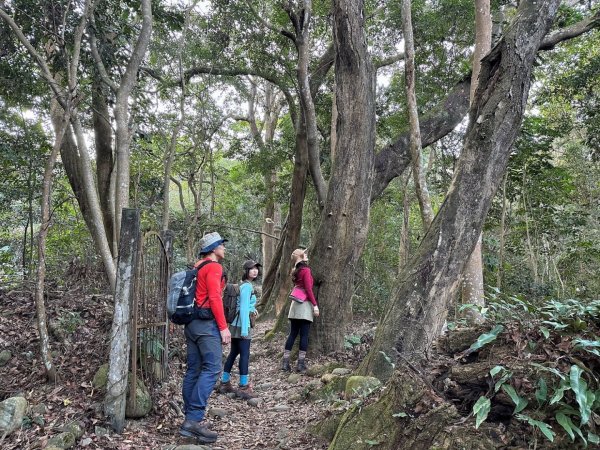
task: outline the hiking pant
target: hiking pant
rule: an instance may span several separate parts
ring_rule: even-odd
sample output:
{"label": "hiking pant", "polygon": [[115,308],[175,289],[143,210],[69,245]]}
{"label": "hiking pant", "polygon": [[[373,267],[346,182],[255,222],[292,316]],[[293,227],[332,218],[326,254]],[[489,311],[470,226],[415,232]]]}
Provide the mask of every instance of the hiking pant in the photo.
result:
{"label": "hiking pant", "polygon": [[248,375],[249,371],[249,365],[250,349],[251,339],[232,338],[231,343],[231,349],[224,366],[224,372],[230,373],[238,354],[239,356],[239,375]]}
{"label": "hiking pant", "polygon": [[285,346],[285,350],[291,350],[298,334],[300,335],[299,351],[307,351],[308,347],[309,333],[310,327],[312,322],[307,320],[299,319],[290,319],[290,333],[287,339]]}
{"label": "hiking pant", "polygon": [[194,320],[184,328],[187,346],[187,370],[183,382],[182,391],[184,403],[184,412],[187,420],[201,421],[204,417],[208,399],[213,390],[221,371],[222,349],[221,337],[215,320]]}

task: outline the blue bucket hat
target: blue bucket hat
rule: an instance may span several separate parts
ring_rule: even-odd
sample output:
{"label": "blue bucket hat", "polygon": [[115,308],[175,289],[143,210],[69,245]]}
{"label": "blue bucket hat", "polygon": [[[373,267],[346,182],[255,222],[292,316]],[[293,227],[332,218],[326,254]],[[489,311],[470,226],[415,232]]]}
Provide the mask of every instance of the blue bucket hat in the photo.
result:
{"label": "blue bucket hat", "polygon": [[219,233],[215,232],[211,232],[203,236],[199,243],[200,249],[199,254],[205,254],[209,253],[223,243],[228,241],[222,238]]}

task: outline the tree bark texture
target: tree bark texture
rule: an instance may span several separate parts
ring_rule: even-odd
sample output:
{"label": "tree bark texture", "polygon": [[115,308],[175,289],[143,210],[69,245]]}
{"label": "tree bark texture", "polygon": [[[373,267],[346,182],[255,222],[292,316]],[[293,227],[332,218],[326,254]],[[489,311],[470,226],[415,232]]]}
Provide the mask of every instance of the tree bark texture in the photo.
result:
{"label": "tree bark texture", "polygon": [[114,199],[113,178],[114,160],[112,144],[112,129],[110,121],[110,114],[106,99],[108,95],[107,89],[96,74],[92,88],[92,114],[96,155],[96,170],[99,202],[104,224],[105,231],[113,257],[117,256],[117,241],[114,228],[115,219],[114,216]]}
{"label": "tree bark texture", "polygon": [[415,58],[411,8],[411,0],[402,0],[403,31],[405,42],[405,82],[406,88],[407,106],[410,128],[410,152],[412,163],[412,167],[415,190],[420,209],[423,227],[426,230],[433,220],[434,216],[426,180],[424,169],[421,162],[421,137],[415,90],[415,66],[414,62]]}
{"label": "tree bark texture", "polygon": [[493,197],[502,179],[523,115],[529,91],[532,66],[538,49],[557,11],[559,0],[528,1],[521,2],[516,18],[504,37],[483,61],[479,84],[470,113],[470,121],[463,148],[449,192],[436,217],[406,269],[401,274],[399,287],[391,300],[389,309],[379,326],[371,351],[361,366],[360,371],[386,378],[391,374],[391,364],[399,353],[406,357],[421,356],[438,336],[446,315],[446,308],[456,289],[466,261],[477,241]]}
{"label": "tree bark texture", "polygon": [[[470,102],[473,102],[481,67],[481,60],[491,50],[492,28],[492,22],[490,8],[490,0],[475,0],[475,46],[473,58],[473,66],[470,93]],[[463,275],[461,295],[463,304],[472,304],[481,308],[485,306],[484,291],[483,263],[482,258],[482,235],[480,235],[473,251],[467,262]],[[482,323],[484,320],[480,312],[474,309],[467,309],[465,313],[467,318],[474,323]]]}
{"label": "tree bark texture", "polygon": [[117,221],[116,231],[120,234],[121,209],[129,206],[130,162],[130,146],[131,134],[129,128],[129,107],[128,103],[130,95],[137,81],[137,73],[150,41],[152,29],[152,19],[151,0],[141,0],[142,14],[142,27],[133,51],[117,91],[114,111],[116,127],[116,161],[117,165],[116,184],[117,188],[115,205]]}
{"label": "tree bark texture", "polygon": [[118,275],[114,298],[114,314],[111,332],[108,378],[104,407],[105,414],[109,419],[112,427],[117,433],[121,433],[125,424],[125,414],[131,340],[130,336],[131,328],[131,306],[134,289],[134,275],[136,271],[137,259],[140,236],[140,218],[139,211],[132,209],[124,209],[122,215],[122,225],[119,246]]}
{"label": "tree bark texture", "polygon": [[302,112],[298,116],[296,128],[295,158],[291,189],[290,205],[285,227],[282,231],[281,238],[272,263],[265,277],[263,285],[263,297],[264,301],[263,312],[269,315],[273,313],[276,315],[280,313],[288,301],[288,294],[291,289],[291,264],[290,255],[298,247],[302,223],[303,207],[306,191],[306,182],[308,167],[308,154],[305,129],[302,124],[303,118]]}
{"label": "tree bark texture", "polygon": [[57,125],[58,130],[55,137],[55,142],[51,153],[46,164],[43,179],[43,189],[41,201],[41,224],[38,239],[38,260],[35,293],[35,298],[37,325],[40,338],[40,351],[42,362],[43,360],[46,376],[48,381],[54,383],[58,382],[58,375],[51,356],[47,323],[47,317],[44,299],[44,287],[46,271],[46,240],[51,223],[50,213],[53,171],[62,143],[63,137],[68,126],[68,113],[63,112],[63,115]]}
{"label": "tree bark texture", "polygon": [[336,150],[336,161],[333,167],[327,195],[315,241],[309,253],[315,282],[315,293],[320,304],[321,314],[312,328],[311,345],[323,352],[338,350],[343,347],[345,326],[352,318],[351,305],[355,268],[367,237],[370,203],[365,200],[370,198],[373,179],[374,147],[375,143],[375,78],[364,31],[364,5],[362,1],[348,0],[338,0],[333,3],[336,99],[338,112]]}

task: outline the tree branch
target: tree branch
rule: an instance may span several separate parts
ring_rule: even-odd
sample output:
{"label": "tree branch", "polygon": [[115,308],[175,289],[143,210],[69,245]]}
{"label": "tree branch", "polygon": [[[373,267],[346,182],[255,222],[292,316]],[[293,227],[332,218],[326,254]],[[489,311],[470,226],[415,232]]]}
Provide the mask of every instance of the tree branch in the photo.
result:
{"label": "tree branch", "polygon": [[600,26],[600,9],[594,15],[568,27],[549,33],[544,39],[538,50],[551,50],[559,43],[579,36],[599,26]]}
{"label": "tree branch", "polygon": [[288,38],[293,42],[296,43],[296,36],[290,32],[282,28],[277,28],[271,24],[254,9],[249,0],[247,0],[246,3],[252,13],[259,22],[265,27],[275,33],[280,34]]}
{"label": "tree branch", "polygon": [[405,57],[405,53],[403,52],[399,52],[399,53],[380,59],[374,61],[374,65],[375,69],[378,69],[383,67],[388,66],[404,59]]}

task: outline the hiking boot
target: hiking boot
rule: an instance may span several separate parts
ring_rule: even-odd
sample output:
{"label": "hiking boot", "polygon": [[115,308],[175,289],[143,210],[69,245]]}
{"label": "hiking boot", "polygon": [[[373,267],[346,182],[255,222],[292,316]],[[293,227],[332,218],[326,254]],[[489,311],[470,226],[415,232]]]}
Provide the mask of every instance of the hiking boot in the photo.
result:
{"label": "hiking boot", "polygon": [[202,422],[198,422],[186,419],[183,423],[180,428],[180,435],[182,436],[194,438],[201,443],[213,443],[217,441],[218,435],[216,432],[209,430],[207,426]]}
{"label": "hiking boot", "polygon": [[298,360],[297,365],[297,372],[302,373],[302,374],[306,372],[307,368],[305,361],[306,360]]}
{"label": "hiking boot", "polygon": [[221,394],[223,394],[236,393],[236,389],[233,386],[230,381],[226,381],[228,382],[221,382],[217,391]]}
{"label": "hiking boot", "polygon": [[257,396],[253,391],[252,387],[250,385],[246,385],[244,386],[240,386],[237,390],[236,394],[238,398],[245,400],[248,400],[252,398],[256,398]]}
{"label": "hiking boot", "polygon": [[291,372],[289,357],[287,358],[284,357],[282,361],[281,368],[281,370],[287,372]]}

